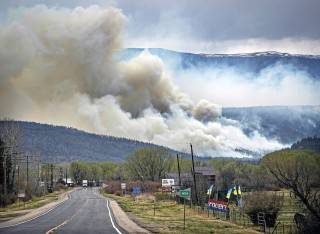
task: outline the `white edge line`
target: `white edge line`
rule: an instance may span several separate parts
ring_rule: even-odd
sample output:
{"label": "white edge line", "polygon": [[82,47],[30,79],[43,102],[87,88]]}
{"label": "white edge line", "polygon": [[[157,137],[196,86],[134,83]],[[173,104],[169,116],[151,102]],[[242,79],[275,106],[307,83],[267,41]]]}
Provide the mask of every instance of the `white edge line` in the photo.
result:
{"label": "white edge line", "polygon": [[113,228],[120,234],[122,234],[117,227],[116,227],[112,218],[111,212],[109,206],[109,201],[107,198],[107,206],[109,215]]}
{"label": "white edge line", "polygon": [[58,207],[63,204],[70,199],[70,195],[68,193],[68,199],[62,202],[57,204],[57,205],[45,212],[40,214],[39,215],[27,220],[23,221],[19,223],[6,226],[0,227],[0,229],[13,227],[23,224],[27,222],[29,222],[38,218],[44,215],[45,215]]}

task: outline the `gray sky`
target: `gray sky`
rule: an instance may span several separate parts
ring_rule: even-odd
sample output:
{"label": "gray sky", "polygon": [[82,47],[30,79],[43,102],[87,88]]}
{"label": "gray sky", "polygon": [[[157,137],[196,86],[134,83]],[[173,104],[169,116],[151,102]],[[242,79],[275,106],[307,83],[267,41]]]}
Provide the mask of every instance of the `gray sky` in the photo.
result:
{"label": "gray sky", "polygon": [[320,54],[320,0],[314,0],[206,0],[181,0],[177,1],[167,0],[152,1],[148,0],[95,0],[91,1],[85,0],[9,0],[1,0],[0,5],[2,20],[6,18],[8,9],[23,6],[29,7],[38,4],[44,4],[50,6],[71,8],[96,4],[103,6],[114,6],[121,9],[128,19],[125,40],[125,47],[162,47],[179,50],[196,52],[219,53],[233,53],[272,50],[295,53]]}

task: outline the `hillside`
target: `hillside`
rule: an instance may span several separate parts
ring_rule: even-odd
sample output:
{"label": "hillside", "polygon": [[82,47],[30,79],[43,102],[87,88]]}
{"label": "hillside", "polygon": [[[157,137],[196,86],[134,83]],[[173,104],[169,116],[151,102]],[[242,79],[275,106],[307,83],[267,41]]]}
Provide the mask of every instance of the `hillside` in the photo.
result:
{"label": "hillside", "polygon": [[247,135],[251,135],[256,131],[268,139],[275,139],[284,144],[292,144],[303,138],[320,135],[320,107],[316,106],[271,106],[269,107],[256,107],[234,108],[223,108],[222,115],[227,118],[239,121],[242,129]]}
{"label": "hillside", "polygon": [[291,149],[296,150],[311,150],[320,153],[320,138],[315,136],[316,137],[311,137],[305,138],[295,143],[291,146]]}
{"label": "hillside", "polygon": [[[88,161],[95,161],[99,162],[103,161],[120,162],[125,161],[126,157],[133,153],[138,149],[146,147],[161,147],[161,146],[123,138],[93,134],[82,131],[72,128],[42,124],[32,122],[16,121],[21,133],[21,147],[23,152],[40,153],[43,161],[48,162],[67,162],[79,160]],[[2,125],[6,122],[4,121],[0,121],[0,131]],[[169,149],[173,153],[177,152]]]}
{"label": "hillside", "polygon": [[[186,69],[194,67],[200,68],[217,67],[227,67],[236,71],[251,71],[249,72],[259,74],[264,69],[271,66],[280,64],[289,66],[297,70],[301,70],[307,72],[312,77],[316,79],[320,79],[320,56],[310,55],[299,55],[274,52],[265,52],[241,54],[197,54],[180,52],[158,48],[151,48],[147,50],[152,54],[159,56],[163,60],[165,64],[173,65],[175,69]],[[122,51],[120,55],[120,59],[130,59],[143,51],[143,48],[129,48]]]}

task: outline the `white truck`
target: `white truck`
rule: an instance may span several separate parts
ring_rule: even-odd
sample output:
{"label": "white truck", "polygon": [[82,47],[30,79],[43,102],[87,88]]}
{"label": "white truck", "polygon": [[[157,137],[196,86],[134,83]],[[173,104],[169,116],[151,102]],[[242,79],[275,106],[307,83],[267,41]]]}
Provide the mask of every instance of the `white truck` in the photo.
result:
{"label": "white truck", "polygon": [[82,180],[82,185],[83,187],[87,187],[88,185],[88,181],[86,180]]}

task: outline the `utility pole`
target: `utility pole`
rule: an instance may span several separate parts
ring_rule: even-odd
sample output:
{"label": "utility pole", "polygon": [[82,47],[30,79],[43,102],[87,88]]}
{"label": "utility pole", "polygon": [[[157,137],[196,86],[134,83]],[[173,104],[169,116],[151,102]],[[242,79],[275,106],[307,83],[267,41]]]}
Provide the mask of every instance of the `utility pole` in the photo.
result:
{"label": "utility pole", "polygon": [[198,205],[198,197],[196,183],[196,178],[195,174],[194,161],[193,148],[191,142],[190,144],[191,149],[192,163],[192,168],[193,174],[192,172],[193,176],[194,183],[195,193],[196,202]]}
{"label": "utility pole", "polygon": [[53,164],[51,164],[51,189],[53,193]]}
{"label": "utility pole", "polygon": [[6,159],[6,152],[4,147],[3,156],[4,154],[3,165],[3,189],[4,195],[8,194],[7,193],[7,180],[6,182],[7,177],[6,172],[7,172]]}
{"label": "utility pole", "polygon": [[27,188],[29,184],[29,155],[28,154],[26,155],[27,159],[27,163],[26,161],[27,165]]}
{"label": "utility pole", "polygon": [[68,172],[68,168],[66,166],[66,179],[65,177],[66,181],[66,185],[68,188],[67,180],[68,176],[67,178]]}
{"label": "utility pole", "polygon": [[17,173],[18,179],[17,183],[18,181],[18,186],[17,184],[18,188],[18,194],[20,190],[20,168],[18,164],[17,168]]}
{"label": "utility pole", "polygon": [[177,161],[178,169],[179,183],[180,188],[181,186],[181,179],[180,166],[179,160],[179,156],[177,153],[176,157],[177,155]]}

